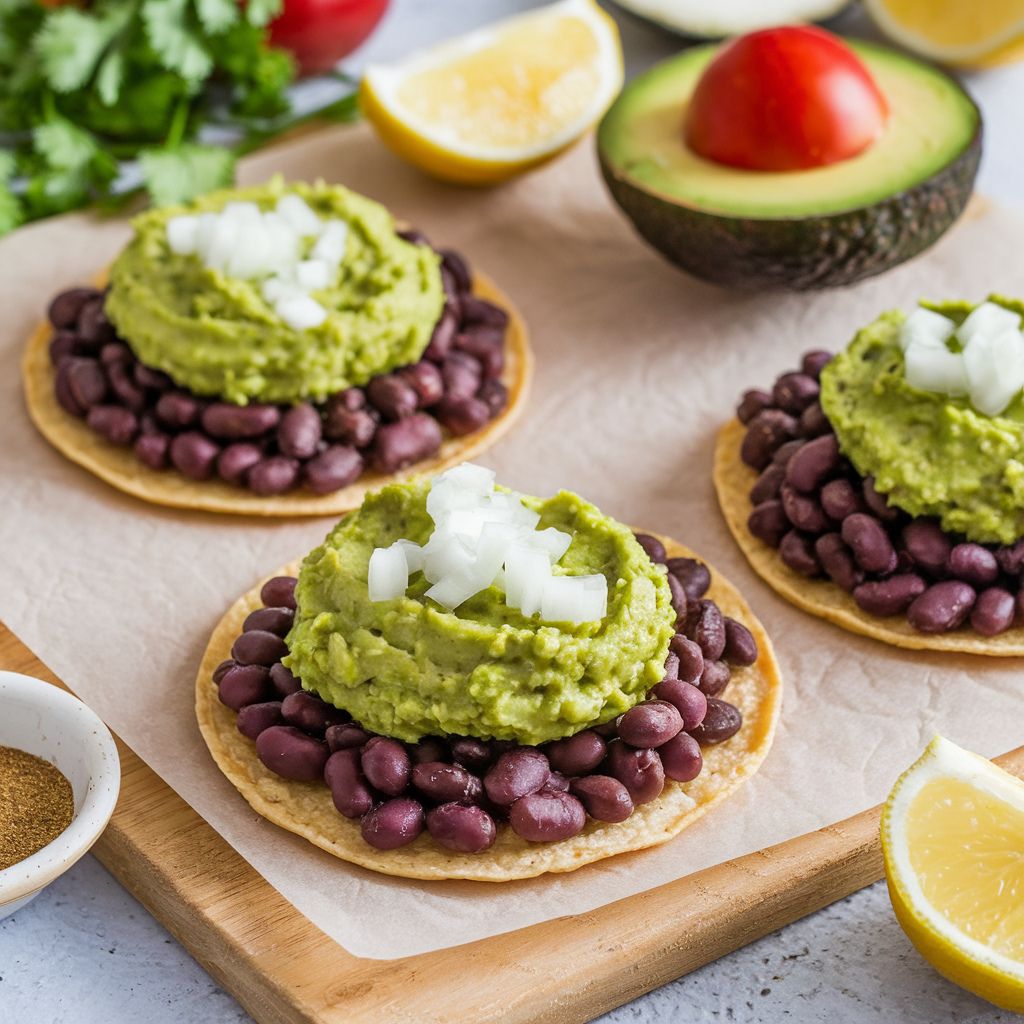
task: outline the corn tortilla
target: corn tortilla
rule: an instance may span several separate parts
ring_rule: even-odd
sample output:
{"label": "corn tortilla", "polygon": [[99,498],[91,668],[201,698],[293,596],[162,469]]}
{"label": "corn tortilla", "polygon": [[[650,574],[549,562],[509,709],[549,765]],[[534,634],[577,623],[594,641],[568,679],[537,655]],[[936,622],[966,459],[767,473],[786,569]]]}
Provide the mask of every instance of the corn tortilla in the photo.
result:
{"label": "corn tortilla", "polygon": [[[572,839],[546,844],[532,844],[516,836],[509,827],[500,827],[495,845],[479,855],[460,854],[442,848],[425,832],[408,846],[392,851],[378,851],[362,841],[359,823],[337,813],[325,784],[287,781],[266,769],[255,754],[255,744],[237,731],[235,712],[220,703],[211,672],[228,654],[247,614],[261,605],[258,586],[236,601],[217,625],[205,653],[196,680],[196,711],[201,733],[219,768],[259,814],[341,859],[384,874],[427,880],[456,879],[497,882],[531,877],[548,872],[566,872],[614,855],[657,845],[671,839],[752,776],[769,750],[781,704],[782,682],[768,635],[735,588],[710,567],[713,575],[709,596],[717,601],[723,613],[738,619],[749,627],[759,646],[759,659],[753,666],[735,669],[725,697],[744,713],[742,730],[725,743],[704,748],[704,769],[695,781],[683,785],[669,780],[660,797],[640,807],[624,823],[612,824],[589,820],[584,832]],[[694,557],[688,548],[666,539],[669,555]],[[294,562],[273,575],[296,575],[300,563]]]}
{"label": "corn tortilla", "polygon": [[924,634],[912,628],[904,615],[881,617],[868,614],[859,608],[852,596],[827,578],[809,579],[791,570],[782,562],[777,550],[751,534],[746,523],[751,510],[749,492],[759,474],[740,460],[740,448],[746,428],[734,418],[722,428],[717,438],[713,474],[720,507],[732,534],[753,568],[775,591],[799,608],[848,630],[905,649],[956,652],[998,657],[1024,656],[1024,627],[1015,627],[993,637],[984,637],[965,627],[943,634]]}
{"label": "corn tortilla", "polygon": [[504,410],[480,430],[464,437],[446,437],[437,454],[391,476],[368,470],[353,484],[321,497],[299,488],[283,495],[263,497],[214,477],[206,481],[191,481],[173,469],[152,470],[137,459],[131,447],[121,448],[108,442],[59,405],[53,391],[54,371],[47,352],[52,330],[48,323],[41,323],[31,337],[22,360],[22,376],[28,413],[38,430],[60,453],[120,490],[148,502],[165,506],[222,513],[271,517],[335,515],[358,506],[366,493],[392,481],[420,474],[433,474],[472,458],[491,446],[511,428],[525,406],[532,376],[533,358],[525,322],[504,294],[485,275],[474,276],[474,293],[504,308],[510,314],[505,346],[506,365],[501,379],[508,389],[508,402]]}

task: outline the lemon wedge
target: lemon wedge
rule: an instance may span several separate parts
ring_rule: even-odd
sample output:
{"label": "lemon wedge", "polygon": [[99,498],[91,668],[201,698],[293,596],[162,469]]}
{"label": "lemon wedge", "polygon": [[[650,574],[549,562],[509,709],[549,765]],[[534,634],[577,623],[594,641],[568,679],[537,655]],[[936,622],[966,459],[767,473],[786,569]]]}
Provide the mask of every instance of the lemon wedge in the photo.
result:
{"label": "lemon wedge", "polygon": [[973,3],[962,0],[865,0],[869,13],[878,26],[888,37],[920,55],[948,64],[967,67],[984,67],[1024,58],[1024,0],[979,0]]}
{"label": "lemon wedge", "polygon": [[1024,783],[990,762],[937,736],[918,761],[900,777],[887,799],[882,815],[881,838],[890,895],[899,922],[920,953],[941,973],[964,988],[1006,1009],[1024,1013]]}
{"label": "lemon wedge", "polygon": [[598,120],[622,86],[623,74],[621,46],[616,25],[592,0],[563,0],[497,23],[455,39],[394,65],[368,67],[360,88],[362,111],[386,144],[399,156],[440,179],[466,184],[487,184],[500,181],[544,162],[574,142]]}

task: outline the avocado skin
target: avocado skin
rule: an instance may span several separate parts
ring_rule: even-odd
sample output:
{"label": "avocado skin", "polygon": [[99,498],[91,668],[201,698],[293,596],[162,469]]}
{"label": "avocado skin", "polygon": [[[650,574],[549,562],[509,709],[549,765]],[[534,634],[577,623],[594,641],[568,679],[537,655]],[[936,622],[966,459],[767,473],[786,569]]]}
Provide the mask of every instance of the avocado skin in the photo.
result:
{"label": "avocado skin", "polygon": [[611,194],[645,240],[688,273],[715,284],[730,288],[809,290],[847,285],[886,271],[929,248],[961,215],[972,193],[982,151],[982,130],[980,116],[977,130],[968,145],[954,160],[919,184],[868,206],[821,216],[764,219],[732,217],[691,208],[647,192],[617,172],[598,149],[601,171]]}

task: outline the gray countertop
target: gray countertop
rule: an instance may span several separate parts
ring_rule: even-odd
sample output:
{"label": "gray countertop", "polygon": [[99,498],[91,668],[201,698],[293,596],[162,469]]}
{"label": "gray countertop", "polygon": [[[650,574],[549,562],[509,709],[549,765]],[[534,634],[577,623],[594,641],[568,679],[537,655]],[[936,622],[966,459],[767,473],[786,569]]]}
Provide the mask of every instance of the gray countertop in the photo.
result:
{"label": "gray countertop", "polygon": [[[883,884],[875,885],[600,1018],[603,1024],[733,1021],[744,1024],[784,1021],[874,1024],[989,1024],[1017,1019],[965,993],[935,974],[917,955],[895,922]],[[240,1024],[251,1019],[158,923],[90,856],[18,914],[0,922],[0,1024],[113,1024],[144,1019],[147,1024]],[[985,111],[987,144],[978,187],[995,198],[1024,206],[1024,145],[1020,128],[1020,107],[1024,99],[1024,64],[972,76],[968,84]],[[374,59],[386,60],[469,27],[536,4],[536,0],[396,0],[381,28],[352,66]],[[675,40],[634,20],[621,17],[628,73],[634,73],[679,47]],[[855,11],[845,16],[842,28],[865,30],[861,16]]]}

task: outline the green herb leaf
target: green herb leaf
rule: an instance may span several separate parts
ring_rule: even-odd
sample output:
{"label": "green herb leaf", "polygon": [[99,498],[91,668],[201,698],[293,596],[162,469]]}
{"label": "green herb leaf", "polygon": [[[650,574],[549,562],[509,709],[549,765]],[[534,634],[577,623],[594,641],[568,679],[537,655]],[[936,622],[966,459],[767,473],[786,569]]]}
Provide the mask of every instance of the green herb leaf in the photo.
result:
{"label": "green herb leaf", "polygon": [[17,196],[5,185],[1,185],[0,190],[0,235],[6,234],[21,224],[24,219],[24,212]]}
{"label": "green herb leaf", "polygon": [[125,75],[125,61],[124,54],[118,50],[112,50],[102,61],[96,76],[96,89],[102,103],[111,108],[119,98]]}
{"label": "green herb leaf", "polygon": [[204,30],[211,35],[217,35],[236,23],[239,17],[239,8],[235,0],[195,0],[195,7],[200,22]]}
{"label": "green herb leaf", "polygon": [[40,61],[43,73],[49,85],[58,92],[70,92],[85,86],[90,79],[107,46],[124,21],[127,12],[115,10],[103,16],[90,15],[71,7],[63,7],[47,16],[33,42],[34,50]]}
{"label": "green herb leaf", "polygon": [[177,73],[189,83],[195,89],[208,77],[213,68],[213,62],[200,37],[190,25],[188,0],[144,0],[141,10],[141,15],[145,24],[149,43],[163,66]]}
{"label": "green herb leaf", "polygon": [[246,18],[249,24],[260,27],[265,26],[279,14],[283,7],[283,0],[249,0],[246,9]]}
{"label": "green herb leaf", "polygon": [[39,125],[34,129],[33,138],[36,150],[50,168],[65,170],[75,170],[88,166],[99,153],[99,148],[95,137],[65,119],[59,119]]}
{"label": "green herb leaf", "polygon": [[140,154],[140,165],[147,188],[156,205],[171,205],[184,202],[213,189],[229,186],[233,183],[235,158],[231,151],[221,148],[191,144],[185,144],[173,149],[148,149]]}

